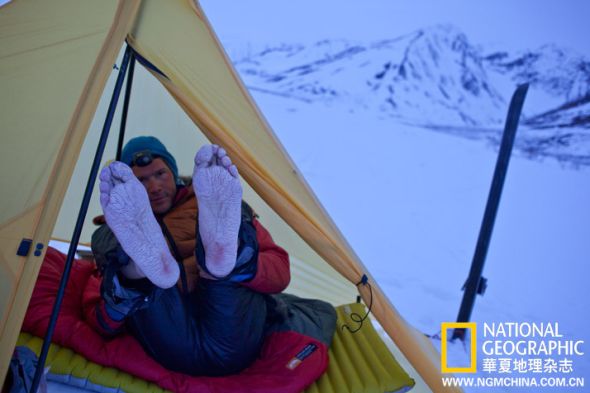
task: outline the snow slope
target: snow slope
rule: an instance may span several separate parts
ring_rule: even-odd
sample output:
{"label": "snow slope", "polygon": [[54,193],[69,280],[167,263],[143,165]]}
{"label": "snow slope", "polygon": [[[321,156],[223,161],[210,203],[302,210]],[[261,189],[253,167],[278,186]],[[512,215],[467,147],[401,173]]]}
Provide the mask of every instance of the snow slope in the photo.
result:
{"label": "snow slope", "polygon": [[[484,270],[489,285],[484,297],[478,296],[472,318],[481,328],[484,322],[557,323],[565,339],[589,341],[588,312],[590,305],[586,281],[590,271],[590,210],[587,205],[590,198],[590,62],[578,54],[552,45],[514,53],[503,51],[488,52],[470,42],[466,35],[452,26],[444,25],[418,30],[400,37],[367,44],[342,40],[322,40],[313,45],[291,44],[233,52],[235,65],[266,117],[324,205],[399,312],[423,333],[434,336],[433,343],[440,348],[440,323],[455,321],[462,298],[461,287],[467,278],[492,178],[508,102],[516,84],[531,83]],[[469,362],[468,348],[458,341],[449,345],[449,364],[464,365]],[[572,373],[558,375],[590,378],[590,356],[573,357]],[[478,345],[478,377],[499,376],[482,369],[485,356]],[[488,388],[465,388],[469,391],[537,391],[533,388]],[[555,376],[519,373],[507,376]],[[554,388],[550,391],[581,391],[567,388]]]}
{"label": "snow slope", "polygon": [[[438,334],[441,322],[455,321],[462,296],[461,287],[467,277],[492,176],[497,152],[481,142],[404,124],[392,118],[380,118],[369,112],[350,113],[346,107],[318,105],[254,91],[255,98],[289,152],[331,215],[392,302],[409,322],[426,334]],[[588,341],[590,335],[587,327],[590,304],[586,282],[589,273],[590,249],[589,234],[590,168],[584,167],[577,170],[552,160],[539,161],[516,155],[511,162],[484,272],[490,283],[485,296],[478,297],[472,319],[477,322],[507,321],[530,322],[559,322],[563,334],[571,339]],[[574,362],[574,375],[590,377],[590,360],[587,356]],[[451,360],[460,362],[467,356],[462,344],[451,344]]]}

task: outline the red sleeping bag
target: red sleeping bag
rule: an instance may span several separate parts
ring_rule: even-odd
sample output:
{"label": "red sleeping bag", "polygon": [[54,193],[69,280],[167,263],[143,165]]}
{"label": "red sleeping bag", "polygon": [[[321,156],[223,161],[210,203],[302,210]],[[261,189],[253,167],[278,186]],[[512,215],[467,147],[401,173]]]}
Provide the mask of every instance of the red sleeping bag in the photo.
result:
{"label": "red sleeping bag", "polygon": [[[195,377],[167,370],[146,354],[138,342],[130,335],[125,333],[110,339],[102,337],[86,321],[85,315],[100,299],[100,278],[96,274],[95,266],[92,262],[76,260],[73,265],[52,342],[71,349],[91,361],[104,366],[115,368],[156,384],[165,389],[176,392],[300,392],[323,374],[328,364],[328,346],[315,338],[290,330],[269,333],[258,358],[250,367],[236,375],[221,377]],[[66,256],[53,248],[49,247],[42,265],[21,330],[44,338],[64,267]],[[316,349],[310,354],[309,347]]]}

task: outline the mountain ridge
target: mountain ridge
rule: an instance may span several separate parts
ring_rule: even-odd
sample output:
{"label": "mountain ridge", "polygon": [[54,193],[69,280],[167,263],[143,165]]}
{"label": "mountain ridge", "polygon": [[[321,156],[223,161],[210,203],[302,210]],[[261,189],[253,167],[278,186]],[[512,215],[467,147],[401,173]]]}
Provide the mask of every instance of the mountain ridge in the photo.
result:
{"label": "mountain ridge", "polygon": [[[517,52],[499,51],[489,52],[471,43],[465,34],[452,25],[436,25],[393,38],[366,43],[343,40],[323,40],[311,45],[293,44],[281,44],[233,57],[234,64],[250,89],[314,104],[344,105],[351,111],[365,110],[375,111],[377,115],[410,124],[455,133],[464,128],[467,137],[477,137],[478,129],[502,129],[510,96],[518,84],[529,83],[530,88],[523,112],[522,124],[527,146],[538,142],[537,156],[550,156],[577,164],[590,165],[590,62],[582,56],[552,44],[544,45],[537,49]],[[488,131],[479,136],[496,144],[498,137],[490,138]],[[576,143],[574,158],[567,150],[571,143]],[[555,134],[550,137],[549,129]]]}

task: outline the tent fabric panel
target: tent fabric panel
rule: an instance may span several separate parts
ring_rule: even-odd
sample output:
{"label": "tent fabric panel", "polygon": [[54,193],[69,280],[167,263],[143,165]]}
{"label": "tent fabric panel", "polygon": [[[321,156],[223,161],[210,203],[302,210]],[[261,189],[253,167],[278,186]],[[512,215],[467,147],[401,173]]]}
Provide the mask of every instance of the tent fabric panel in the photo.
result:
{"label": "tent fabric panel", "polygon": [[[135,18],[140,0],[121,1],[82,2],[74,0],[56,0],[51,2],[27,0],[16,0],[0,9],[0,83],[7,86],[14,98],[10,100],[3,96],[0,114],[8,143],[2,145],[0,158],[4,167],[17,169],[3,180],[0,189],[8,207],[0,212],[0,229],[5,233],[12,233],[11,239],[0,238],[1,246],[9,255],[0,262],[8,266],[16,260],[23,265],[22,274],[11,282],[11,305],[2,310],[1,320],[5,321],[0,338],[0,380],[4,380],[12,352],[40,266],[44,252],[37,255],[31,252],[25,257],[17,257],[15,238],[30,237],[34,244],[47,244],[84,137],[116,55]],[[15,226],[15,218],[23,215],[32,205],[36,214],[24,223]],[[45,113],[48,118],[38,116],[33,113]],[[42,80],[36,79],[38,73],[45,76]]]}
{"label": "tent fabric panel", "polygon": [[2,162],[9,163],[11,169],[3,175],[3,185],[0,189],[0,225],[40,202],[49,180],[53,166],[88,76],[110,26],[116,6],[116,1],[94,2],[82,2],[74,0],[46,1],[16,0],[4,7],[0,13],[0,84],[3,89],[0,105],[0,115],[3,125]]}
{"label": "tent fabric panel", "polygon": [[[191,4],[186,1],[179,0],[166,2],[144,1],[141,16],[128,41],[137,51],[167,76],[158,78],[181,106],[211,141],[224,146],[238,167],[242,176],[271,207],[322,257],[351,282],[356,283],[366,270],[310,191],[262,118],[222,50],[202,13],[190,13]],[[433,390],[438,391],[443,390],[438,358],[412,335],[411,329],[379,289],[375,281],[371,279],[373,291],[374,315]],[[365,302],[370,302],[366,287],[362,291]],[[185,42],[187,45],[170,45],[170,42]],[[403,346],[399,340],[407,340]]]}
{"label": "tent fabric panel", "polygon": [[[21,299],[21,304],[16,304],[15,299],[15,291],[19,283],[22,274],[25,268],[25,257],[17,257],[16,253],[23,238],[30,238],[30,236],[23,236],[30,228],[30,226],[40,214],[41,206],[39,205],[12,221],[10,226],[0,229],[0,337],[3,336],[5,324],[7,323],[11,308],[25,308],[28,303],[28,299]],[[31,254],[37,245],[31,242]]]}
{"label": "tent fabric panel", "polygon": [[315,264],[302,261],[291,255],[291,282],[285,291],[304,298],[317,298],[328,302],[334,305],[348,303],[355,301],[357,294],[356,287],[349,282],[343,280],[341,276],[332,271],[331,275],[317,268]]}

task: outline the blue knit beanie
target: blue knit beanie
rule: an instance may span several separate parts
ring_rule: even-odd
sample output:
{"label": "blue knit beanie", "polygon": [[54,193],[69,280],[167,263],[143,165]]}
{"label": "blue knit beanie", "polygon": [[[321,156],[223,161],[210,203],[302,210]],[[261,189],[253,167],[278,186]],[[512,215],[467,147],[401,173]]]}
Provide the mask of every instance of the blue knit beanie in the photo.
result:
{"label": "blue knit beanie", "polygon": [[130,166],[132,166],[134,159],[136,153],[145,151],[150,153],[155,157],[162,158],[170,169],[174,176],[176,183],[178,183],[178,170],[176,162],[174,158],[162,143],[157,138],[150,136],[140,136],[132,139],[127,142],[122,151],[121,157],[121,161]]}

